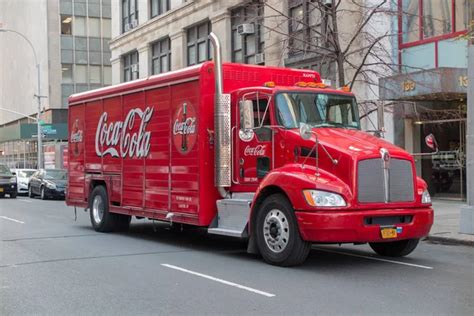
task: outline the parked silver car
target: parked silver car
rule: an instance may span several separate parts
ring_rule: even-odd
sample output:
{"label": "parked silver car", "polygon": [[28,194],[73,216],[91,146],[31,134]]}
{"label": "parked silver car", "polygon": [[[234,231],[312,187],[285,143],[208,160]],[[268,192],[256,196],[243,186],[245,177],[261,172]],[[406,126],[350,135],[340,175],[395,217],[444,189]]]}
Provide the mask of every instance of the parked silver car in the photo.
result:
{"label": "parked silver car", "polygon": [[38,170],[35,169],[11,169],[12,173],[16,175],[17,181],[17,190],[18,194],[27,194],[28,192],[28,187],[30,180],[31,176]]}

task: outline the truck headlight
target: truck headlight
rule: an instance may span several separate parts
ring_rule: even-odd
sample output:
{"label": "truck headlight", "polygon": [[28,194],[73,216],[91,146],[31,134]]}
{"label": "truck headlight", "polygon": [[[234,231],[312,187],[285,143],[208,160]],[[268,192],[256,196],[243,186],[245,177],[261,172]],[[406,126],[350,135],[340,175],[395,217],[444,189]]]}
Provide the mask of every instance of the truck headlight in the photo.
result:
{"label": "truck headlight", "polygon": [[11,177],[9,181],[11,183],[16,183],[17,179],[16,181],[16,177]]}
{"label": "truck headlight", "polygon": [[431,204],[431,197],[428,191],[429,190],[424,190],[422,194],[421,203],[424,204]]}
{"label": "truck headlight", "polygon": [[347,205],[343,197],[339,194],[325,191],[315,190],[304,190],[303,192],[306,200],[308,204],[312,206],[323,207],[343,207]]}

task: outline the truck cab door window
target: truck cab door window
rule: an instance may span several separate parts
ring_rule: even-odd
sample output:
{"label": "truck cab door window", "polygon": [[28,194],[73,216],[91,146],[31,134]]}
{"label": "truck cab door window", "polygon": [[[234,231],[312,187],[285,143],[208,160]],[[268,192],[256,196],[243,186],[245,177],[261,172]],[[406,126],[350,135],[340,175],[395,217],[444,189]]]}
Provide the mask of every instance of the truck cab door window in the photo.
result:
{"label": "truck cab door window", "polygon": [[263,96],[256,93],[242,97],[244,98],[239,102],[240,118],[239,128],[234,160],[234,182],[241,184],[254,185],[258,185],[259,181],[270,171],[272,158],[272,144],[273,132],[271,127],[270,110],[270,97],[266,95]]}

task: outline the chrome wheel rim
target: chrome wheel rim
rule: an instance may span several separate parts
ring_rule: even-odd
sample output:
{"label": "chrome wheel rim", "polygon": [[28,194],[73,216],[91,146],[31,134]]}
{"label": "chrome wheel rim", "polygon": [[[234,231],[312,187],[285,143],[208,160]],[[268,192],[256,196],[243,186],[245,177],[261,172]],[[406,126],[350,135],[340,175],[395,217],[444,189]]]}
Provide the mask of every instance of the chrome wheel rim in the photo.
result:
{"label": "chrome wheel rim", "polygon": [[263,230],[264,238],[267,246],[272,252],[277,253],[284,251],[288,244],[290,235],[289,231],[289,227],[288,220],[284,213],[277,209],[272,209],[266,216],[264,221]]}
{"label": "chrome wheel rim", "polygon": [[94,220],[97,224],[101,223],[101,222],[103,218],[104,210],[104,205],[102,197],[100,195],[96,195],[94,198],[92,206],[92,212]]}

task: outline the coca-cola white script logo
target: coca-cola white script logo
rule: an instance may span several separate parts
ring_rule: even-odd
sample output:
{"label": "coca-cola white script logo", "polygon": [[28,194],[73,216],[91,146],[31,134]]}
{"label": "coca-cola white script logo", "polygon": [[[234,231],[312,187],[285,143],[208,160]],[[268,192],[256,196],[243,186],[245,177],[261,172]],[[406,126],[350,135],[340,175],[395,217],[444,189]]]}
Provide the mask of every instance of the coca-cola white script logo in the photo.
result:
{"label": "coca-cola white script logo", "polygon": [[173,131],[173,135],[184,135],[193,134],[195,133],[196,125],[196,118],[194,117],[188,117],[184,122],[177,119],[176,120],[174,124]]}
{"label": "coca-cola white script logo", "polygon": [[[150,148],[150,131],[146,131],[146,127],[152,116],[154,108],[147,107],[144,111],[139,108],[132,109],[128,113],[124,121],[107,122],[108,113],[104,112],[100,117],[96,133],[95,144],[96,153],[99,157],[110,155],[113,157],[134,157],[139,158],[148,156]],[[138,132],[132,132],[137,118],[141,119]]]}
{"label": "coca-cola white script logo", "polygon": [[247,156],[264,156],[265,154],[266,149],[266,145],[258,145],[254,147],[252,147],[249,145],[247,145],[244,151],[244,155]]}

